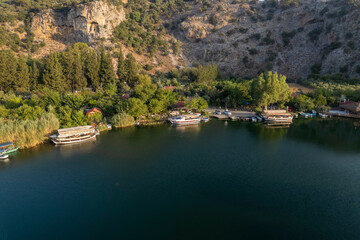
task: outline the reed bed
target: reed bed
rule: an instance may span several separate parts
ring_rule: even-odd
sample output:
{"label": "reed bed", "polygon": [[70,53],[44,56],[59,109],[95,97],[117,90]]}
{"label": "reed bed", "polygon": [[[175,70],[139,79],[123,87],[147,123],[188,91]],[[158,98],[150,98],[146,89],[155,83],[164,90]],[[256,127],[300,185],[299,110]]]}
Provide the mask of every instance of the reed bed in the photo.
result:
{"label": "reed bed", "polygon": [[33,120],[9,120],[0,118],[0,142],[14,142],[17,147],[23,148],[27,148],[35,146],[42,143],[47,139],[48,135],[58,129],[60,125],[59,121],[55,115],[51,113],[44,113],[39,119]]}
{"label": "reed bed", "polygon": [[114,115],[111,120],[112,125],[117,128],[124,127],[132,126],[135,125],[135,121],[133,117],[132,116],[125,113],[121,113]]}

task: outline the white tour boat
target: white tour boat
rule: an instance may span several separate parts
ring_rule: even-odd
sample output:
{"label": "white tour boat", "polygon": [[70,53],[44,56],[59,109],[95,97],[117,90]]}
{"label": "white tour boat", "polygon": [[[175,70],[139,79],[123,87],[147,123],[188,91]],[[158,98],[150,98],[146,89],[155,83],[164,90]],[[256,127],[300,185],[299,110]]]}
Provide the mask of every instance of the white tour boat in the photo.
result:
{"label": "white tour boat", "polygon": [[51,141],[57,145],[63,145],[83,142],[96,139],[96,135],[99,135],[99,133],[93,126],[89,125],[88,126],[72,127],[70,128],[58,129],[57,134],[51,135],[50,137]]}
{"label": "white tour boat", "polygon": [[201,120],[200,115],[201,114],[191,114],[187,115],[183,115],[174,117],[170,119],[170,122],[175,126],[183,126],[190,125],[199,124]]}

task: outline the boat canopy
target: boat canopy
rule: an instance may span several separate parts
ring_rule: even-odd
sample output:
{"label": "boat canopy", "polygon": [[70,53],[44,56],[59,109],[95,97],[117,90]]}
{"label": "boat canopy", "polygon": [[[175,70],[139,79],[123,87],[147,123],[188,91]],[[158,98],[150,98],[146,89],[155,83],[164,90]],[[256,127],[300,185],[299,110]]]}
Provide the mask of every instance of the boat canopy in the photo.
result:
{"label": "boat canopy", "polygon": [[86,126],[72,127],[70,128],[58,129],[58,135],[61,136],[67,136],[80,134],[84,134],[89,133],[93,131],[94,131],[94,127],[90,125]]}
{"label": "boat canopy", "polygon": [[13,146],[13,143],[11,142],[6,142],[8,143],[4,143],[0,144],[0,148],[8,147]]}

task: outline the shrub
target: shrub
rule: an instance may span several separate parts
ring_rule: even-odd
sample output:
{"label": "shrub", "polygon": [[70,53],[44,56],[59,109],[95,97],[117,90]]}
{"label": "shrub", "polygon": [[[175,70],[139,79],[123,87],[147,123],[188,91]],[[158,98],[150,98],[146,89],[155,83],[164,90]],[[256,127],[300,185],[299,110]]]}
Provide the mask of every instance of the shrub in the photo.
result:
{"label": "shrub", "polygon": [[258,52],[255,48],[253,48],[249,50],[249,54],[251,55],[255,55],[259,53]]}
{"label": "shrub", "polygon": [[135,121],[133,117],[131,115],[124,113],[120,113],[115,115],[114,115],[111,120],[112,125],[117,128],[131,126],[135,125]]}
{"label": "shrub", "polygon": [[60,125],[59,121],[54,114],[50,113],[44,113],[39,119],[33,120],[6,120],[0,117],[0,139],[4,142],[13,142],[21,148],[26,148],[35,146],[43,142],[47,139],[47,135],[51,134],[54,130],[58,129]]}
{"label": "shrub", "polygon": [[309,36],[311,41],[313,41],[313,42],[318,40],[319,36],[322,32],[323,31],[322,28],[317,28],[315,29],[314,29],[308,33],[308,37]]}

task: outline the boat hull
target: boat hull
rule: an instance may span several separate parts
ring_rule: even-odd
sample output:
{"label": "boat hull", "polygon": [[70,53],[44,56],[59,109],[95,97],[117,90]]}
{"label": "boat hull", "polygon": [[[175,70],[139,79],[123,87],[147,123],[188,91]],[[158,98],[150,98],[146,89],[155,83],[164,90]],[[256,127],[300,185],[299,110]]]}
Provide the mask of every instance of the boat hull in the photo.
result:
{"label": "boat hull", "polygon": [[175,126],[180,126],[195,125],[200,123],[200,119],[193,119],[193,120],[177,121],[171,121],[172,125]]}
{"label": "boat hull", "polygon": [[58,141],[54,139],[51,139],[52,142],[57,145],[66,145],[80,143],[96,139],[96,135],[94,135],[87,138],[76,140],[62,141]]}
{"label": "boat hull", "polygon": [[12,153],[18,151],[19,147],[13,147],[15,148],[8,149],[0,153],[0,154],[4,154],[2,155]]}

